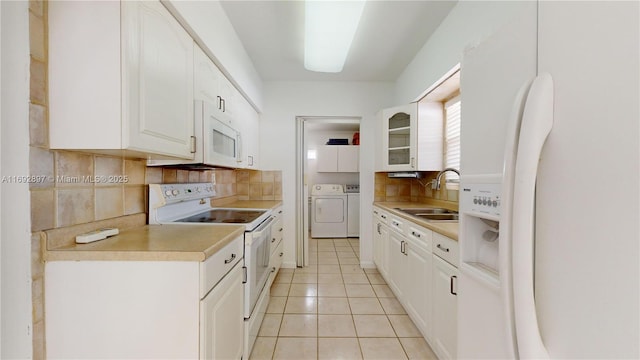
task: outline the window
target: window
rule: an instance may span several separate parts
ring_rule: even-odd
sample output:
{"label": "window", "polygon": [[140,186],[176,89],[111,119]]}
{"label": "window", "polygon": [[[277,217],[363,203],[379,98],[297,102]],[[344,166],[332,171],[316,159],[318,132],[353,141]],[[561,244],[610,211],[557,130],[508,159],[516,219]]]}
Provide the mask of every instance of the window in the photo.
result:
{"label": "window", "polygon": [[[444,168],[451,168],[460,169],[460,135],[461,113],[461,103],[459,93],[458,95],[449,100],[444,103],[445,118],[444,131]],[[459,176],[452,172],[448,172],[445,174],[447,181],[459,181]]]}

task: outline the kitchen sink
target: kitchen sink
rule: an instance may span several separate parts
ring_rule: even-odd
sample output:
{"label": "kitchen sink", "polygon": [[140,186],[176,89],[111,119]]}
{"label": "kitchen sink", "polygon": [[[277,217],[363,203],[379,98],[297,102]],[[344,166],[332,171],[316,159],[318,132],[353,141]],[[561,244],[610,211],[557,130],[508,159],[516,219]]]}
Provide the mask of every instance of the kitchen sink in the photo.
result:
{"label": "kitchen sink", "polygon": [[396,208],[396,210],[415,217],[428,221],[458,221],[459,217],[458,212],[442,208]]}

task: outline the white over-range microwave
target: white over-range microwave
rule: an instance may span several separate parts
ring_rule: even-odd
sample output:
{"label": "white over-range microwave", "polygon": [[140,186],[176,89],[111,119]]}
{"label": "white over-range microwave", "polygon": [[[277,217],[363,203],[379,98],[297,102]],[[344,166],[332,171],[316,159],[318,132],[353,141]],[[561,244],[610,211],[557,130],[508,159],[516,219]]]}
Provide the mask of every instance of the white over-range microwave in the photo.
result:
{"label": "white over-range microwave", "polygon": [[239,167],[242,160],[241,147],[242,149],[242,139],[240,131],[235,128],[232,120],[225,115],[218,112],[215,105],[201,100],[196,100],[194,103],[194,126],[195,132],[193,149],[194,155],[192,160],[148,160],[146,165],[153,166],[179,165],[193,168],[228,167],[232,168]]}

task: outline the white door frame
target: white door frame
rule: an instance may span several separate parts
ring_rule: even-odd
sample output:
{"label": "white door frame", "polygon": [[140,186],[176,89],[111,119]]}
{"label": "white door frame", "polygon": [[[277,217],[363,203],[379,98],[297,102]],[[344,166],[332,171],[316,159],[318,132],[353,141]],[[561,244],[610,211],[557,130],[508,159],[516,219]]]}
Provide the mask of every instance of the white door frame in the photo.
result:
{"label": "white door frame", "polygon": [[309,264],[309,205],[308,203],[309,193],[307,181],[307,161],[305,131],[305,125],[307,121],[338,120],[342,120],[351,121],[355,120],[362,121],[362,117],[356,116],[296,116],[296,199],[295,208],[296,214],[302,214],[302,216],[296,216],[296,263],[298,267],[303,267]]}

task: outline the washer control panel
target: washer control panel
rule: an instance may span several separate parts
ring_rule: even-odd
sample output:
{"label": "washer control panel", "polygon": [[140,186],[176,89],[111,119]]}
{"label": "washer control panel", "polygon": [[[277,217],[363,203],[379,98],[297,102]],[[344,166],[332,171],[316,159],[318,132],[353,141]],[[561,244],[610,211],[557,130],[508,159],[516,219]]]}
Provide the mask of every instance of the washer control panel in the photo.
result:
{"label": "washer control panel", "polygon": [[339,184],[314,184],[311,189],[311,195],[344,195],[344,190],[343,185]]}

